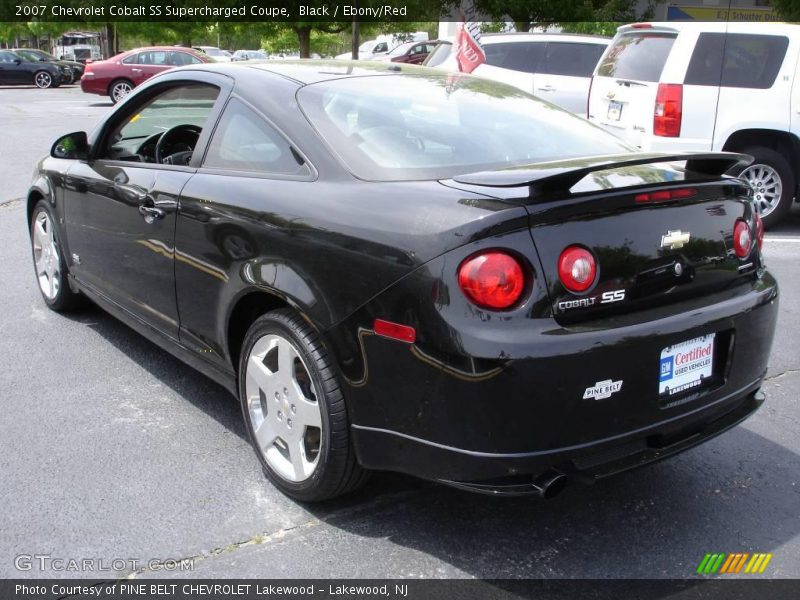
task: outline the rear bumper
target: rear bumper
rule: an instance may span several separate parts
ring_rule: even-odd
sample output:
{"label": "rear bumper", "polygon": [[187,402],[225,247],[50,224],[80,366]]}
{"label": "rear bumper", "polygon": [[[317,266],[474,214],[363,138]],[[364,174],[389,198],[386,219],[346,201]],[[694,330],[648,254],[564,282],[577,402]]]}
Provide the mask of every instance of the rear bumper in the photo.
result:
{"label": "rear bumper", "polygon": [[[438,329],[439,349],[419,343],[410,345],[368,334],[362,326],[359,342],[363,363],[351,360],[344,376],[354,442],[360,462],[367,468],[399,471],[424,478],[455,483],[538,475],[552,469],[589,481],[665,458],[702,442],[734,426],[755,411],[764,400],[759,390],[765,375],[777,317],[778,292],[775,280],[765,271],[751,283],[707,297],[604,320],[563,327],[548,319],[531,319],[529,323],[480,322],[470,325],[460,320],[458,330]],[[663,348],[712,333],[716,334],[715,375],[706,386],[665,399],[658,395],[659,361]],[[607,380],[623,383],[617,391],[603,398],[587,397],[585,391]]]}
{"label": "rear bumper", "polygon": [[369,456],[372,463],[475,491],[485,488],[500,494],[507,482],[509,489],[519,490],[519,476],[535,476],[554,470],[585,483],[658,461],[698,445],[728,430],[752,415],[764,401],[764,395],[759,391],[760,379],[747,389],[739,391],[695,412],[636,431],[580,445],[527,453],[505,454],[482,453],[442,445],[389,431],[356,426],[359,454]]}
{"label": "rear bumper", "polygon": [[87,77],[83,75],[80,81],[81,89],[84,93],[88,93],[100,95],[108,95],[108,81],[104,78],[100,79],[93,77]]}

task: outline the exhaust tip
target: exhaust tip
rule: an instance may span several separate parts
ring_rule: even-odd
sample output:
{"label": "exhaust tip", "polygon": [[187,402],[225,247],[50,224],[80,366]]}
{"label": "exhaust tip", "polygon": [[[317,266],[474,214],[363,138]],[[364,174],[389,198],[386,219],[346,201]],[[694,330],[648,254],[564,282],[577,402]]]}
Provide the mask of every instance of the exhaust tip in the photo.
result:
{"label": "exhaust tip", "polygon": [[566,486],[568,479],[566,475],[557,471],[549,471],[534,479],[533,486],[537,489],[540,496],[545,499],[550,499],[561,493]]}

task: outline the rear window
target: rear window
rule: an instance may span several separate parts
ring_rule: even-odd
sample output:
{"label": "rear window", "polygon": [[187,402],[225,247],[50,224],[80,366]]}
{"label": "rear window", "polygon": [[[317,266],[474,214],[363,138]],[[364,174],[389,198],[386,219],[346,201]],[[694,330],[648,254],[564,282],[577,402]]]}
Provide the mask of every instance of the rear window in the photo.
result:
{"label": "rear window", "polygon": [[305,86],[297,93],[301,108],[331,148],[357,177],[368,180],[440,179],[480,170],[503,168],[579,156],[626,153],[633,150],[631,146],[588,122],[510,86],[474,77],[442,74],[438,75],[401,75],[339,79]]}
{"label": "rear window", "polygon": [[586,77],[591,76],[601,55],[605,49],[604,45],[594,44],[558,42],[549,42],[547,47],[544,58],[538,72],[546,74]]}
{"label": "rear window", "polygon": [[728,34],[727,39],[725,33],[702,33],[699,37],[686,74],[685,83],[691,85],[703,85],[761,89],[768,89],[773,85],[783,62],[788,45],[788,37],[746,34]]}
{"label": "rear window", "polygon": [[629,80],[653,82],[658,81],[674,42],[676,38],[676,34],[636,32],[622,36],[614,42],[611,48],[598,65],[597,75]]}
{"label": "rear window", "polygon": [[493,66],[529,73],[535,73],[545,49],[546,44],[542,42],[508,42],[497,43],[485,44],[484,49],[486,56],[486,64]]}

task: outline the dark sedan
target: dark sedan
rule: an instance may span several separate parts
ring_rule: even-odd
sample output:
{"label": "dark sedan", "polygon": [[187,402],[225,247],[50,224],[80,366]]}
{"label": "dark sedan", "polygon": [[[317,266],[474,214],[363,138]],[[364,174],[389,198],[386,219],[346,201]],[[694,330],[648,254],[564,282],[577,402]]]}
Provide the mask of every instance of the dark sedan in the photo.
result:
{"label": "dark sedan", "polygon": [[30,60],[9,50],[0,50],[0,85],[35,85],[40,88],[52,88],[60,86],[64,79],[64,73],[59,64]]}
{"label": "dark sedan", "polygon": [[722,174],[750,160],[734,153],[642,154],[587,122],[509,86],[415,67],[311,61],[198,65],[155,76],[112,111],[90,136],[80,132],[61,137],[38,166],[27,200],[35,272],[44,302],[56,312],[74,308],[83,295],[237,395],[255,451],[268,478],[285,493],[302,500],[322,500],[360,486],[371,469],[395,470],[485,493],[555,495],[568,480],[589,481],[673,455],[731,428],[758,409],[776,320],[778,288],[761,259],[763,229],[746,183]]}
{"label": "dark sedan", "polygon": [[18,55],[30,61],[47,62],[56,64],[61,67],[64,75],[63,79],[63,83],[70,84],[79,80],[83,74],[85,66],[84,64],[76,61],[59,60],[47,52],[38,49],[21,48],[12,50]]}

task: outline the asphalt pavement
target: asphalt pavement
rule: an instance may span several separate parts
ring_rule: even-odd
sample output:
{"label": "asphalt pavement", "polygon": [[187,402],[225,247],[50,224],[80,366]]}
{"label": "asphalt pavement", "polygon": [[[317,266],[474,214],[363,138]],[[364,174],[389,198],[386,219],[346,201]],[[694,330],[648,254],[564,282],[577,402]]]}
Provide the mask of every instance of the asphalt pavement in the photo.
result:
{"label": "asphalt pavement", "polygon": [[[104,98],[82,94],[76,86],[56,89],[0,88],[0,477],[0,578],[37,577],[187,576],[206,577],[620,578],[691,577],[706,552],[769,552],[775,554],[763,577],[800,578],[800,407],[796,388],[800,383],[800,282],[797,277],[800,252],[800,212],[796,208],[786,224],[768,234],[765,258],[781,284],[780,317],[765,390],[769,400],[754,417],[724,435],[672,459],[587,486],[572,485],[553,500],[488,498],[389,473],[377,473],[365,488],[348,497],[315,506],[301,505],[283,496],[267,483],[247,442],[238,404],[227,392],[95,307],[66,317],[45,309],[33,273],[22,201],[35,163],[61,133],[92,128],[111,106]],[[66,571],[69,559],[95,559],[95,571]],[[164,570],[164,561],[191,559],[192,572]]]}

